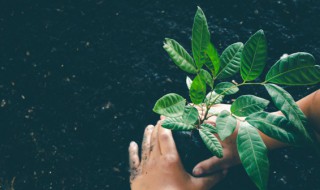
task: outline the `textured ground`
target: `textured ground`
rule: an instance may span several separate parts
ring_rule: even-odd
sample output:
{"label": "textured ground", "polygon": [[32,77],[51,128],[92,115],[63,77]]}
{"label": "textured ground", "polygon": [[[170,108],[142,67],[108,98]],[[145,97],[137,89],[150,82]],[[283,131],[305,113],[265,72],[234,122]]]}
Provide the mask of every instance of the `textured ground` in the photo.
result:
{"label": "textured ground", "polygon": [[[195,1],[191,3],[180,0],[157,1],[143,0],[130,1],[118,0],[66,0],[60,3],[56,1],[13,1],[5,0],[0,3],[0,180],[3,185],[15,178],[15,189],[32,189],[37,190],[58,189],[75,190],[128,189],[127,146],[131,140],[140,141],[144,126],[157,120],[158,116],[151,111],[156,99],[168,92],[175,92],[188,96],[184,82],[186,76],[176,68],[162,48],[162,42],[165,37],[174,38],[190,50],[191,29],[196,6],[200,4],[207,16],[213,41],[220,53],[229,44],[239,41],[245,42],[252,33],[259,29],[264,29],[268,39],[269,51],[269,67],[284,53],[306,51],[312,53],[320,61],[320,2],[316,0],[290,0],[284,1],[266,0],[262,1],[254,0],[239,1],[235,0]],[[286,149],[270,153],[271,169],[269,188],[274,189],[320,189],[320,162],[309,150],[295,149]],[[219,189],[254,189],[242,169],[240,166],[232,171]],[[288,88],[296,100],[319,87]],[[262,89],[243,89],[242,93],[251,93],[255,91],[266,97]]]}

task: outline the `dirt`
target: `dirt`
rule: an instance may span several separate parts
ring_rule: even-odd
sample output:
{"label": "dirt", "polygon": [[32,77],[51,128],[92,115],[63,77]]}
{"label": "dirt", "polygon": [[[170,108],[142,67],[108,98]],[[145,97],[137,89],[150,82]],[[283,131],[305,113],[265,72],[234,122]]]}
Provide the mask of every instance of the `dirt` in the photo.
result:
{"label": "dirt", "polygon": [[[233,0],[199,1],[188,2],[180,0],[156,1],[148,1],[66,0],[62,2],[34,1],[1,1],[0,6],[0,180],[8,189],[13,178],[15,189],[57,189],[62,190],[129,189],[127,155],[127,148],[130,141],[135,140],[140,144],[144,127],[150,123],[156,123],[158,116],[152,112],[153,105],[158,98],[167,93],[173,92],[188,96],[185,84],[185,73],[177,69],[162,48],[164,38],[169,37],[179,41],[190,53],[191,45],[190,41],[193,18],[197,5],[201,6],[207,16],[212,36],[212,41],[220,52],[230,44],[239,41],[245,42],[251,34],[261,28],[265,31],[268,41],[268,68],[285,53],[304,51],[312,53],[316,59],[320,60],[320,13],[320,2],[315,0],[261,1],[256,0],[240,1]],[[269,189],[320,189],[320,170],[319,159],[310,150],[290,148],[270,152],[271,167]],[[240,166],[231,170],[227,178],[219,185],[218,189],[255,189]],[[286,89],[293,94],[294,98],[298,99],[319,88],[319,86]],[[263,97],[268,98],[263,89],[242,88],[241,94],[258,93]]]}

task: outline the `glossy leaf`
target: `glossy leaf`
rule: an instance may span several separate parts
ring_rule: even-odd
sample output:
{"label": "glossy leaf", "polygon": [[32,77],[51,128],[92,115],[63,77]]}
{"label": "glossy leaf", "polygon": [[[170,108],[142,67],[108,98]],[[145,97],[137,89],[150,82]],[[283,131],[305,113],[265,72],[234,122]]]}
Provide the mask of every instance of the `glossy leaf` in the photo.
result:
{"label": "glossy leaf", "polygon": [[239,129],[237,139],[237,145],[239,156],[243,166],[245,169],[248,175],[260,190],[267,190],[267,185],[269,173],[269,163],[267,155],[267,149],[257,130],[248,124],[242,123]]}
{"label": "glossy leaf", "polygon": [[214,90],[216,92],[219,94],[225,95],[229,95],[237,93],[239,90],[239,89],[235,84],[228,82],[222,82],[218,84],[217,84]]}
{"label": "glossy leaf", "polygon": [[320,82],[320,66],[315,64],[315,60],[312,55],[308,53],[301,52],[292,54],[285,58],[281,59],[274,64],[269,71],[266,76],[266,81],[278,84],[289,85],[311,85]]}
{"label": "glossy leaf", "polygon": [[239,42],[238,42],[229,46],[225,49],[221,55],[220,60],[220,68],[219,72],[216,77],[216,78],[223,79],[230,77],[231,77],[237,73],[239,72],[241,62],[241,58],[243,47],[243,43]]}
{"label": "glossy leaf", "polygon": [[182,116],[183,121],[188,124],[194,124],[198,119],[199,114],[197,109],[194,107],[190,106],[186,106],[184,112]]}
{"label": "glossy leaf", "polygon": [[210,133],[210,131],[204,129],[200,129],[199,132],[202,139],[204,143],[207,147],[212,153],[213,155],[219,157],[217,158],[222,158],[223,156],[223,150],[221,145],[219,141],[214,135]]}
{"label": "glossy leaf", "polygon": [[192,49],[193,57],[197,66],[198,69],[200,69],[206,61],[206,56],[205,52],[210,42],[210,34],[209,32],[206,18],[203,12],[199,6],[198,9],[195,15],[194,20],[192,31]]}
{"label": "glossy leaf", "polygon": [[209,69],[210,69],[214,76],[215,75],[218,73],[220,66],[220,60],[219,55],[216,49],[213,45],[214,44],[210,43],[209,44],[205,52],[209,59],[209,63],[207,60],[205,64]]}
{"label": "glossy leaf", "polygon": [[231,111],[234,115],[242,117],[244,117],[256,112],[262,111],[269,103],[269,101],[259,97],[251,95],[243,95],[236,99],[235,102],[232,103],[231,107]]}
{"label": "glossy leaf", "polygon": [[252,125],[254,127],[258,129],[265,134],[270,137],[278,140],[284,143],[295,145],[301,145],[302,143],[301,138],[292,128],[292,124],[283,116],[272,114],[265,112],[259,112],[249,115],[246,119],[246,121]]}
{"label": "glossy leaf", "polygon": [[189,124],[185,123],[183,119],[181,118],[183,117],[176,117],[172,118],[168,117],[162,122],[162,127],[173,130],[192,130],[196,128],[191,124]]}
{"label": "glossy leaf", "polygon": [[216,127],[215,127],[208,123],[203,123],[202,125],[201,123],[201,128],[208,131],[213,134],[216,134],[217,132],[217,131]]}
{"label": "glossy leaf", "polygon": [[191,85],[191,87],[189,93],[191,100],[194,104],[201,104],[204,99],[206,95],[206,85],[204,81],[202,79],[200,75],[196,76]]}
{"label": "glossy leaf", "polygon": [[240,72],[243,80],[246,81],[251,81],[257,78],[262,72],[264,68],[266,63],[267,53],[267,44],[265,36],[263,30],[258,30],[255,34],[251,36],[244,46],[243,53],[242,51],[241,61]]}
{"label": "glossy leaf", "polygon": [[223,101],[223,97],[225,96],[217,94],[215,91],[212,91],[210,92],[206,95],[205,102],[207,104],[214,104],[212,103],[216,104],[221,103]]}
{"label": "glossy leaf", "polygon": [[308,141],[312,141],[308,133],[305,128],[305,126],[307,122],[307,120],[304,114],[295,102],[291,95],[282,88],[274,84],[266,84],[264,85],[272,99],[272,100],[275,105],[286,117],[292,124],[292,125],[295,129],[295,130],[299,131],[301,135],[303,135]]}
{"label": "glossy leaf", "polygon": [[201,69],[199,73],[200,77],[201,75],[202,80],[204,80],[207,85],[211,87],[212,90],[213,86],[213,79],[209,72],[203,69]]}
{"label": "glossy leaf", "polygon": [[222,141],[223,141],[233,133],[237,125],[237,121],[234,117],[230,115],[230,112],[223,110],[218,116],[216,120],[216,126],[218,133],[219,136]]}
{"label": "glossy leaf", "polygon": [[182,116],[185,107],[186,101],[183,97],[179,95],[174,93],[170,93],[160,98],[156,103],[153,109],[153,111],[161,115],[163,115],[169,117],[173,117]]}
{"label": "glossy leaf", "polygon": [[173,61],[178,67],[184,71],[192,74],[196,74],[197,73],[197,69],[195,64],[192,58],[188,53],[179,43],[172,39],[166,38],[166,42],[165,42],[163,47],[167,52]]}
{"label": "glossy leaf", "polygon": [[190,90],[192,82],[192,81],[187,75],[186,80],[186,84],[189,90]]}

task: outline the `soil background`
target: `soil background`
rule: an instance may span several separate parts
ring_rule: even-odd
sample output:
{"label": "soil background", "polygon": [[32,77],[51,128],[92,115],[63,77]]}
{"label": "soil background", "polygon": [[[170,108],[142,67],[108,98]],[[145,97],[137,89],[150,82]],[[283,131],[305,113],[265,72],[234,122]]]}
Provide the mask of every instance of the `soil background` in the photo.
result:
{"label": "soil background", "polygon": [[[129,189],[128,177],[127,148],[130,141],[134,140],[140,143],[145,125],[158,121],[158,116],[151,111],[156,100],[166,93],[173,92],[189,97],[185,83],[186,75],[173,64],[162,47],[164,38],[168,37],[177,40],[190,52],[191,27],[198,4],[206,14],[212,36],[212,41],[220,53],[230,44],[238,41],[245,42],[251,34],[260,29],[264,30],[268,40],[268,68],[285,53],[303,51],[311,53],[320,61],[320,0],[242,0],[205,0],[201,1],[171,0],[162,1],[146,0],[98,0],[30,1],[0,0],[0,6],[0,184],[0,189],[8,189],[13,178],[15,190],[91,190],[100,189],[124,190]],[[312,150],[293,148],[270,152],[271,169],[270,174],[269,189],[296,190],[301,189],[320,190],[320,167],[319,158],[314,155]],[[231,169],[227,178],[216,189],[255,189],[241,166]],[[297,100],[319,88],[319,86],[286,88]],[[240,94],[254,93],[269,99],[264,89],[254,88],[242,88]],[[271,105],[269,111],[276,110]],[[231,96],[225,103],[230,103]]]}

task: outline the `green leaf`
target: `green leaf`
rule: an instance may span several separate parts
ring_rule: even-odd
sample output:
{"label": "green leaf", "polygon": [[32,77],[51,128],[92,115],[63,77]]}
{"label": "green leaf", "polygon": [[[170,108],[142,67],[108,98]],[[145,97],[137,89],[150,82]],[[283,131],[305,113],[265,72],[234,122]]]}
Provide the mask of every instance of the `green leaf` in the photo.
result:
{"label": "green leaf", "polygon": [[221,145],[219,141],[214,135],[210,133],[210,131],[204,129],[200,129],[199,132],[202,139],[204,143],[210,151],[211,151],[213,155],[217,156],[218,158],[222,158],[223,156],[223,150]]}
{"label": "green leaf", "polygon": [[206,130],[213,134],[216,134],[217,132],[217,131],[216,127],[215,127],[208,123],[204,123],[200,125],[202,129]]}
{"label": "green leaf", "polygon": [[193,81],[191,85],[191,87],[189,93],[191,100],[194,104],[201,104],[204,99],[206,95],[206,85],[204,81],[202,79],[200,75],[197,75]]}
{"label": "green leaf", "polygon": [[186,79],[186,83],[189,90],[190,90],[192,82],[192,81],[187,75]]}
{"label": "green leaf", "polygon": [[278,84],[289,85],[311,85],[320,82],[320,66],[315,64],[315,60],[312,55],[308,53],[301,52],[292,54],[285,58],[281,59],[274,64],[269,71],[266,76],[266,82],[270,82]]}
{"label": "green leaf", "polygon": [[243,95],[236,99],[231,106],[231,111],[234,115],[242,117],[242,116],[244,117],[249,115],[253,113],[262,111],[269,103],[269,101],[259,97],[251,95]]}
{"label": "green leaf", "polygon": [[307,141],[312,141],[311,138],[305,128],[306,123],[307,125],[307,120],[304,114],[300,109],[290,94],[280,87],[274,84],[266,84],[264,85],[268,92],[271,97],[272,100],[275,105],[286,117],[292,124],[293,127],[298,131],[305,137]]}
{"label": "green leaf", "polygon": [[211,87],[212,90],[213,86],[213,79],[209,72],[203,69],[200,69],[199,75],[201,76],[202,80],[204,80],[207,85]]}
{"label": "green leaf", "polygon": [[215,91],[212,91],[210,92],[206,95],[205,102],[207,104],[214,104],[212,103],[216,104],[221,103],[223,101],[223,97],[225,96],[217,94]]}
{"label": "green leaf", "polygon": [[267,44],[265,36],[263,30],[258,30],[255,34],[251,36],[244,46],[243,53],[242,51],[241,61],[240,72],[243,80],[246,81],[251,81],[257,78],[262,72],[265,66],[267,57]]}
{"label": "green leaf", "polygon": [[172,39],[166,38],[166,42],[165,42],[163,47],[167,52],[171,58],[178,67],[184,71],[192,74],[196,74],[197,73],[197,69],[195,64],[192,58],[188,53],[179,43]]}
{"label": "green leaf", "polygon": [[239,89],[235,84],[228,82],[222,82],[218,84],[217,84],[214,90],[216,92],[219,94],[225,95],[229,95],[237,93],[239,90]]}
{"label": "green leaf", "polygon": [[216,77],[216,78],[223,79],[230,77],[234,75],[239,72],[241,61],[241,57],[243,49],[243,43],[239,42],[237,42],[227,47],[223,52],[220,58],[220,70]]}
{"label": "green leaf", "polygon": [[230,112],[223,110],[218,116],[216,120],[216,125],[219,137],[223,141],[233,133],[237,125],[237,121],[234,117],[230,115]]}
{"label": "green leaf", "polygon": [[192,31],[192,53],[198,69],[200,69],[206,61],[205,57],[205,52],[210,42],[210,34],[209,32],[206,18],[203,12],[199,6],[198,9],[195,15],[194,20]]}
{"label": "green leaf", "polygon": [[172,118],[168,117],[162,122],[162,127],[173,130],[192,130],[196,128],[191,124],[189,124],[185,123],[183,119],[181,118],[183,117],[176,117]]}
{"label": "green leaf", "polygon": [[258,129],[265,134],[270,137],[278,140],[285,143],[295,145],[300,145],[302,144],[302,140],[296,132],[292,130],[292,124],[283,116],[272,114],[265,112],[259,112],[249,115],[246,119],[246,121],[254,127]]}
{"label": "green leaf", "polygon": [[183,121],[188,124],[194,124],[198,119],[199,114],[197,109],[194,107],[190,106],[186,106],[184,112],[182,116]]}
{"label": "green leaf", "polygon": [[260,190],[267,190],[267,185],[269,173],[269,163],[267,155],[267,148],[264,143],[259,134],[258,131],[248,124],[242,123],[239,129],[237,139],[237,145],[239,156],[243,166],[245,169],[248,175]]}
{"label": "green leaf", "polygon": [[169,117],[175,117],[180,116],[183,114],[186,101],[183,97],[179,95],[174,93],[170,93],[160,98],[156,103],[153,109],[153,111],[161,115],[163,115]]}
{"label": "green leaf", "polygon": [[209,44],[205,52],[209,59],[209,61],[206,61],[205,64],[210,70],[213,74],[214,75],[216,75],[218,73],[220,65],[220,60],[219,55],[216,49],[213,45],[214,44],[210,43]]}

